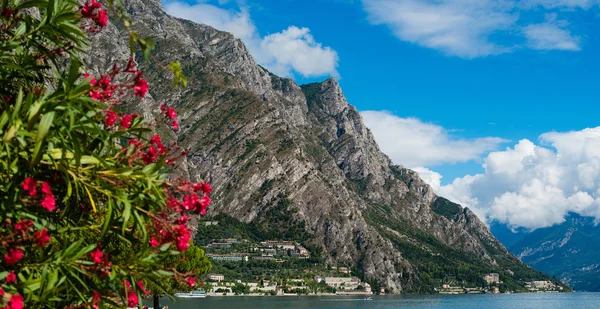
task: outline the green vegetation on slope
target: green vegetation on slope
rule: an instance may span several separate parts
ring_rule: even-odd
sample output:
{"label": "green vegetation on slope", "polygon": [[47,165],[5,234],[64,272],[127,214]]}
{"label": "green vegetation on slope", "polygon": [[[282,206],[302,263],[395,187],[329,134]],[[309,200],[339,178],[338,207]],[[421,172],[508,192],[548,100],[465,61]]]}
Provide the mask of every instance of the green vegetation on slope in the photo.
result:
{"label": "green vegetation on slope", "polygon": [[[501,292],[508,291],[525,292],[525,282],[536,280],[549,280],[558,282],[547,275],[541,273],[522,263],[502,257],[497,258],[498,266],[493,266],[484,262],[478,257],[473,254],[459,251],[451,248],[439,242],[436,238],[413,227],[409,223],[393,218],[389,215],[389,207],[374,206],[365,214],[369,224],[377,228],[381,235],[389,239],[400,252],[413,266],[416,273],[416,279],[407,292],[428,293],[434,292],[434,288],[439,287],[444,283],[455,282],[466,287],[485,287],[483,276],[490,273],[499,273],[502,282],[499,286]],[[515,273],[510,274],[509,270]]]}

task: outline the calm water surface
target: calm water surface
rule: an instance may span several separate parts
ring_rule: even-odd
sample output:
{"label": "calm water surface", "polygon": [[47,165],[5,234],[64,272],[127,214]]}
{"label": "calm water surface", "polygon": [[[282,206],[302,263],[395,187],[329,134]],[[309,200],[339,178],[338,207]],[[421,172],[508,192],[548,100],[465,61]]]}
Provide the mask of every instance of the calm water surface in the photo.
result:
{"label": "calm water surface", "polygon": [[269,309],[297,309],[301,308],[312,309],[353,309],[357,308],[374,309],[384,309],[405,308],[409,309],[442,308],[473,309],[489,308],[510,309],[600,309],[600,293],[541,293],[535,294],[485,295],[438,295],[428,296],[424,295],[414,296],[374,296],[372,300],[363,300],[359,297],[293,297],[209,297],[202,299],[178,299],[174,302],[165,299],[161,301],[161,305],[169,305],[169,309],[232,309],[243,308],[256,309],[260,308]]}

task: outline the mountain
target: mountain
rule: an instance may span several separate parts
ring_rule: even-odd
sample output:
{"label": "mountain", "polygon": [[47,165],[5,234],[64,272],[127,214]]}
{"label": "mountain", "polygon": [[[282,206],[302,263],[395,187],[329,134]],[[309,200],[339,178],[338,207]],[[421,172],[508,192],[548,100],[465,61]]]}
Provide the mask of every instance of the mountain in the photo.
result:
{"label": "mountain", "polygon": [[[453,280],[476,286],[483,286],[483,273],[498,272],[509,290],[523,289],[524,281],[549,277],[528,267],[507,251],[473,212],[438,196],[414,171],[395,165],[381,151],[356,109],[347,102],[336,79],[299,86],[293,80],[276,76],[257,65],[243,43],[228,33],[167,15],[157,0],[125,0],[125,7],[134,20],[134,28],[143,36],[153,37],[157,45],[150,64],[138,58],[150,84],[150,95],[137,105],[128,107],[151,119],[159,114],[159,104],[165,103],[175,107],[180,115],[180,130],[176,134],[160,126],[156,129],[189,151],[178,173],[186,173],[192,180],[209,179],[213,185],[211,214],[224,213],[245,222],[252,222],[267,230],[301,241],[312,248],[319,248],[328,263],[354,264],[364,278],[395,292],[430,292],[444,280]],[[97,74],[107,71],[116,62],[125,64],[129,56],[127,38],[118,25],[110,24],[107,30],[95,36],[86,59],[88,70]],[[188,88],[173,87],[170,74],[161,67],[170,61],[179,61],[188,80]]]}
{"label": "mountain", "polygon": [[539,270],[555,276],[575,289],[583,291],[600,291],[600,262],[598,258],[600,251],[594,244],[600,239],[600,228],[592,218],[572,214],[562,224],[546,228],[538,229],[532,232],[522,231],[512,232],[504,226],[500,225],[492,226],[492,231],[502,240],[507,239],[504,242],[511,251],[526,263]]}

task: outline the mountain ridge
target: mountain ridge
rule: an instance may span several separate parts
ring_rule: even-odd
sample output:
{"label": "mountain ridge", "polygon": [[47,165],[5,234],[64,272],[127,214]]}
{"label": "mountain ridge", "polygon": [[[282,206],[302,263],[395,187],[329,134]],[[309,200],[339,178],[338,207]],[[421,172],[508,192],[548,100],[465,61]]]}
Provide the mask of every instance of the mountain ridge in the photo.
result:
{"label": "mountain ridge", "polygon": [[[180,130],[175,133],[159,125],[156,130],[188,151],[179,173],[186,173],[192,180],[209,179],[214,187],[212,211],[227,214],[246,222],[259,222],[266,227],[282,230],[294,229],[308,233],[307,243],[322,247],[328,263],[344,262],[359,266],[365,277],[379,282],[393,292],[432,292],[445,274],[458,269],[453,276],[462,278],[470,284],[482,284],[482,273],[497,271],[513,290],[525,280],[548,278],[523,264],[496,240],[483,223],[468,209],[437,196],[416,172],[394,164],[380,149],[356,108],[348,103],[337,80],[331,78],[319,83],[298,86],[293,80],[276,76],[257,64],[241,41],[227,33],[167,15],[157,0],[127,0],[124,7],[134,20],[134,29],[144,36],[152,37],[157,44],[152,56],[159,61],[179,61],[188,80],[188,88],[176,88],[169,85],[171,76],[154,63],[143,62],[140,55],[136,55],[147,79],[152,86],[148,97],[131,109],[151,119],[159,114],[158,105],[165,103],[176,108],[180,116]],[[91,72],[99,74],[110,68],[114,62],[125,63],[129,57],[126,35],[112,22],[106,30],[94,37],[86,63]]]}
{"label": "mountain ridge", "polygon": [[492,226],[493,232],[504,239],[509,238],[515,238],[516,242],[508,243],[508,248],[521,259],[539,270],[555,276],[572,286],[575,290],[588,291],[600,291],[600,283],[597,278],[600,273],[600,263],[596,260],[599,252],[589,244],[600,238],[600,229],[593,218],[570,214],[566,219],[564,223],[530,232],[523,230],[515,232],[504,230],[502,226]]}

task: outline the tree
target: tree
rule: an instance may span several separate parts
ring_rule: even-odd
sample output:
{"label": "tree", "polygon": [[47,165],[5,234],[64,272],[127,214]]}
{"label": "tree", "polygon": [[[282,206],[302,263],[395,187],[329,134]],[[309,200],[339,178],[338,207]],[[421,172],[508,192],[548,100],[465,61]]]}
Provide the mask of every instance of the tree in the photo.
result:
{"label": "tree", "polygon": [[159,296],[165,294],[172,294],[184,291],[189,291],[195,288],[198,284],[196,281],[199,275],[208,273],[212,266],[208,258],[204,255],[204,251],[200,248],[193,244],[181,255],[173,255],[164,260],[161,268],[169,270],[172,270],[177,273],[185,273],[189,274],[187,282],[183,283],[179,280],[172,279],[162,281],[161,286],[151,285],[148,289],[153,296],[153,304],[154,308],[159,308]]}
{"label": "tree", "polygon": [[[128,63],[118,64],[102,76],[89,76],[81,64],[80,55],[87,47],[88,36],[100,31],[108,24],[108,8],[130,38],[132,54],[138,51],[148,61],[153,44],[150,39],[143,39],[130,29],[132,22],[113,0],[108,0],[107,8],[94,0],[82,3],[72,0],[3,0],[0,9],[0,294],[0,306],[10,309],[35,308],[122,307],[139,305],[139,300],[150,285],[166,291],[172,281],[191,283],[200,269],[191,269],[199,262],[199,251],[192,249],[189,259],[170,269],[164,266],[187,250],[190,243],[190,231],[186,224],[191,213],[204,214],[209,203],[210,184],[193,182],[167,175],[167,169],[176,163],[183,154],[176,145],[167,145],[154,130],[157,126],[168,126],[178,131],[177,114],[172,107],[162,106],[163,121],[153,123],[136,115],[122,112],[128,104],[144,97],[150,88],[132,55]],[[177,62],[168,65],[176,85],[185,85],[185,79]]]}

